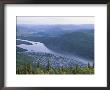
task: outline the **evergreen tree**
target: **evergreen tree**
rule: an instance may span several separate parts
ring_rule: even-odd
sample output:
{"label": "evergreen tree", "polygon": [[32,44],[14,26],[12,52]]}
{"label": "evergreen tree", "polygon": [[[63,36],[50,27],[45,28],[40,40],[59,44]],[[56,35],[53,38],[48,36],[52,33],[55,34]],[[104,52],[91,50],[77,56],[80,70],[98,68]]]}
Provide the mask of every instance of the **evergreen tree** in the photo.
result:
{"label": "evergreen tree", "polygon": [[90,63],[88,63],[88,68],[90,68]]}
{"label": "evergreen tree", "polygon": [[31,74],[32,74],[32,65],[30,64],[28,64],[28,73]]}
{"label": "evergreen tree", "polygon": [[63,71],[63,65],[62,67],[62,73]]}
{"label": "evergreen tree", "polygon": [[38,59],[37,66],[39,69],[40,65],[39,60]]}
{"label": "evergreen tree", "polygon": [[49,71],[51,67],[50,62],[50,60],[48,58],[47,69]]}
{"label": "evergreen tree", "polygon": [[94,68],[94,62],[92,67]]}

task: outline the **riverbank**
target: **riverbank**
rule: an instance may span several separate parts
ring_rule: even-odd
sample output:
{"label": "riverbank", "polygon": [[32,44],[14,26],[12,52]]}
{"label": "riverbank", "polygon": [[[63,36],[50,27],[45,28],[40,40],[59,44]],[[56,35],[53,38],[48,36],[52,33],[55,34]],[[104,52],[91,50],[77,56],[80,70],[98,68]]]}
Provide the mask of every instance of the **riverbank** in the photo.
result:
{"label": "riverbank", "polygon": [[[40,57],[41,56],[42,56],[43,53],[52,54],[53,56],[57,56],[60,57],[58,58],[63,57],[63,61],[66,60],[65,63],[66,61],[69,66],[72,66],[69,64],[68,63],[69,62],[74,65],[74,60],[75,60],[80,63],[87,65],[89,62],[91,66],[93,64],[93,60],[89,60],[76,55],[64,54],[58,53],[51,50],[47,48],[44,44],[40,42],[36,42],[27,40],[17,39],[18,40],[23,41],[21,42],[25,41],[24,42],[30,43],[33,45],[24,44],[16,45],[19,47],[23,49],[24,49],[28,50],[25,52],[28,52],[28,56],[30,53],[30,55],[35,57],[37,55],[34,55],[34,53],[41,53]],[[59,59],[54,59],[57,60],[58,63],[59,62],[63,63],[62,60],[62,59],[59,61],[58,60]],[[48,58],[46,56],[43,58]],[[32,54],[33,53],[33,56]],[[65,59],[66,58],[68,59]]]}

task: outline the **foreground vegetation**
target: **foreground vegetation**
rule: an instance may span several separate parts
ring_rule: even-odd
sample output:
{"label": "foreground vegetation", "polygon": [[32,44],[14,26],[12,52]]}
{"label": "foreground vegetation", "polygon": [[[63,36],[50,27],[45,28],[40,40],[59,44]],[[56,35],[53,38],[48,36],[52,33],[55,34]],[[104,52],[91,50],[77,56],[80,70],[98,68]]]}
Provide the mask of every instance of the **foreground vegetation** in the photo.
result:
{"label": "foreground vegetation", "polygon": [[25,64],[23,65],[18,68],[17,67],[16,73],[19,74],[94,74],[94,68],[92,66],[82,67],[82,68],[78,66],[77,66],[73,68],[72,67],[70,68],[62,68],[64,67],[58,68],[53,68],[48,65],[46,68],[42,66],[41,67],[38,63],[35,69],[35,67],[33,68],[31,64]]}
{"label": "foreground vegetation", "polygon": [[42,64],[41,65],[39,61],[36,63],[32,63],[32,58],[28,56],[22,55],[24,54],[18,54],[17,52],[17,56],[16,69],[16,74],[94,74],[94,65],[92,66],[90,66],[89,62],[88,65],[84,67],[82,67],[78,65],[77,65],[74,67],[62,67],[64,66],[60,67],[56,67],[56,69],[54,66],[54,69],[51,65],[49,60],[48,59],[47,65],[45,68]]}

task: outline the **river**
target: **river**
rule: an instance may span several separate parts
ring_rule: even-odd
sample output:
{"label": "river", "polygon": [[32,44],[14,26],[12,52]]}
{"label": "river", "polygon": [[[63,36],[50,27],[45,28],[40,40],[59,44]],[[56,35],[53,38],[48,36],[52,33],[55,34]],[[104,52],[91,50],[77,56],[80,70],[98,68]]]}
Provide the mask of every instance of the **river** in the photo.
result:
{"label": "river", "polygon": [[47,48],[44,44],[40,42],[36,42],[27,40],[17,39],[18,40],[25,41],[33,44],[31,45],[23,44],[17,45],[18,47],[28,50],[25,52],[38,52],[51,53],[52,54],[61,56],[69,58],[74,58],[74,59],[79,61],[83,63],[84,64],[88,64],[89,62],[91,66],[93,64],[93,60],[88,60],[75,55],[66,55],[59,53],[57,53]]}

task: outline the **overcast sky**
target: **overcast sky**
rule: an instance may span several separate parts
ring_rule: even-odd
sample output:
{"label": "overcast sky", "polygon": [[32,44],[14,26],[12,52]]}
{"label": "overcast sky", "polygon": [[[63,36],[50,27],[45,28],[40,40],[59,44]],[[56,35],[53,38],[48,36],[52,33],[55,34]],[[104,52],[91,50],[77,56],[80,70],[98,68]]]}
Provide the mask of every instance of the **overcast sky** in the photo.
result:
{"label": "overcast sky", "polygon": [[34,17],[25,17],[17,16],[17,24],[94,24],[94,17],[73,17],[75,16],[71,17],[36,17],[38,16]]}

